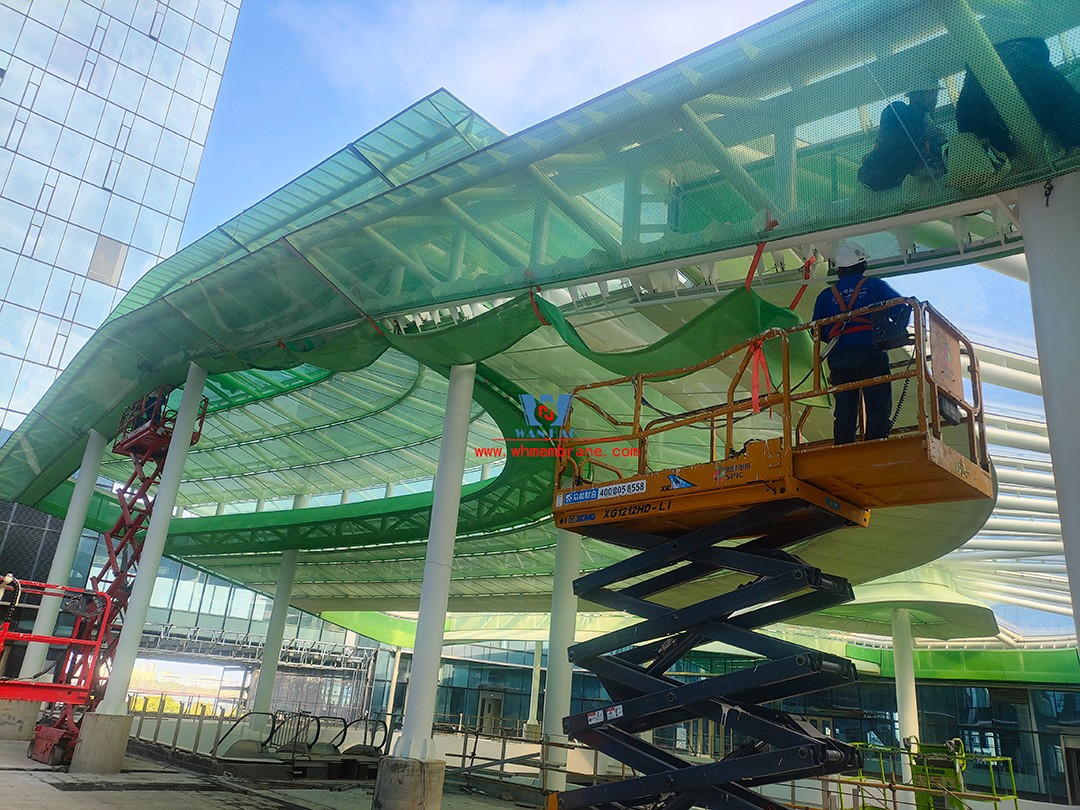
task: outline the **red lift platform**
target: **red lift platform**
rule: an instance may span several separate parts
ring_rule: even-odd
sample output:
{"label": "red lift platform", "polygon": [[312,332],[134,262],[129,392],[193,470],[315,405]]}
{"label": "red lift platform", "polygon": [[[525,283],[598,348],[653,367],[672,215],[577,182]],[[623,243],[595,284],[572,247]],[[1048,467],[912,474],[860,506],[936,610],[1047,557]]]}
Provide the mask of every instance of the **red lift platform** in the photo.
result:
{"label": "red lift platform", "polygon": [[[10,603],[0,597],[0,616],[6,603],[9,618],[18,610],[28,613],[40,608],[43,599],[63,598],[61,610],[75,617],[70,636],[13,632],[9,620],[0,626],[0,653],[6,643],[42,643],[66,648],[58,661],[31,679],[0,679],[0,698],[48,703],[58,710],[53,719],[37,726],[27,756],[37,761],[54,765],[69,764],[78,740],[82,716],[93,710],[103,696],[140,557],[144,536],[153,511],[156,484],[160,481],[177,413],[167,405],[171,387],[161,386],[126,408],[114,438],[112,452],[131,458],[133,470],[127,481],[115,488],[121,514],[112,528],[101,535],[108,559],[91,579],[87,590],[49,584],[21,582],[6,576],[4,589],[12,594]],[[194,445],[200,438],[208,401],[202,398],[190,444]],[[50,681],[36,680],[52,670]]]}

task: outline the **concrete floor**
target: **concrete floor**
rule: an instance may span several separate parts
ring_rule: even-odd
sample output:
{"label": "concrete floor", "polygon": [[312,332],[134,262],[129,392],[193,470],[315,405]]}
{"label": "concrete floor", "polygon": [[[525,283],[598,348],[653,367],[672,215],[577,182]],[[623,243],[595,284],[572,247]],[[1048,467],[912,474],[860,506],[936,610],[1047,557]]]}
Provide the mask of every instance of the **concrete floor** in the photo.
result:
{"label": "concrete floor", "polygon": [[[25,757],[26,743],[0,741],[0,808],[7,810],[145,810],[151,808],[196,810],[365,810],[370,807],[371,786],[366,784],[340,783],[345,789],[260,787],[250,782],[241,783],[220,777],[199,776],[146,760],[127,757],[122,774],[107,777],[68,774],[63,770],[31,761]],[[465,794],[459,788],[447,787],[442,804],[443,810],[507,810],[529,806],[478,794]]]}

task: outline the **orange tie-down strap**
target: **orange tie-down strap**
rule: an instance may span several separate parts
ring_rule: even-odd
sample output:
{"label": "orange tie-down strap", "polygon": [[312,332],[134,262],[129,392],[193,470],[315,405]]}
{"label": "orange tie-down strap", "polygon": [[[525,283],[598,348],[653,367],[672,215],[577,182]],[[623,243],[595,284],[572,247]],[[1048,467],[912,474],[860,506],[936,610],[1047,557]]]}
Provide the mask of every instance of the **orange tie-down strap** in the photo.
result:
{"label": "orange tie-down strap", "polygon": [[[762,375],[763,373],[766,395],[772,391],[772,385],[767,361],[763,349],[763,341],[757,340],[752,345],[751,369],[752,373],[751,382],[751,392],[752,412],[756,414],[761,410],[759,401],[761,390]],[[770,415],[772,410],[770,406]]]}

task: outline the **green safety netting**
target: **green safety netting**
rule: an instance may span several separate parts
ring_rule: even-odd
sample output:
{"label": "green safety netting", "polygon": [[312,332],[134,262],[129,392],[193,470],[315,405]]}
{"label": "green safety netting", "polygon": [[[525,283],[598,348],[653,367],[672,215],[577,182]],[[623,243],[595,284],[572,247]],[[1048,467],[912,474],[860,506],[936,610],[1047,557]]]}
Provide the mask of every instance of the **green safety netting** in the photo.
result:
{"label": "green safety netting", "polygon": [[[501,138],[449,94],[436,94],[365,138],[377,145],[348,148],[235,220],[226,244],[205,245],[152,271],[91,344],[116,351],[109,361],[80,356],[73,365],[80,376],[115,381],[123,396],[131,396],[150,379],[176,377],[178,363],[198,356],[216,372],[295,366],[312,346],[322,348],[324,368],[361,368],[383,349],[368,339],[369,317],[399,314],[414,325],[445,303],[624,270],[739,250],[761,237],[767,217],[780,222],[769,238],[797,247],[792,237],[984,196],[1077,166],[1076,152],[1065,152],[1050,126],[1036,123],[992,50],[992,42],[1020,35],[1040,36],[1048,43],[1051,69],[1072,78],[1080,12],[1074,2],[946,2],[923,14],[916,3],[867,3],[850,0],[820,0],[803,5],[513,137]],[[877,116],[886,102],[907,90],[936,83],[943,89],[933,116],[948,135],[970,63],[1018,144],[1015,156],[975,188],[954,177],[876,193],[856,181],[857,166],[872,144]],[[912,249],[947,242],[939,235],[924,242],[908,232],[875,254],[902,265]],[[152,317],[161,339],[147,348],[139,322],[112,332],[123,312]],[[995,234],[1002,254],[1018,249],[999,222],[984,216],[968,217]],[[90,425],[91,412],[56,414],[59,427],[77,436]],[[718,284],[724,263],[695,261],[687,273]],[[793,47],[831,39],[858,44],[841,49]],[[26,497],[34,501],[59,481],[48,477]],[[48,397],[42,404],[51,414],[69,405]],[[45,468],[30,457],[22,473]],[[942,225],[958,242],[951,216]],[[19,440],[43,427],[30,424]]]}
{"label": "green safety netting", "polygon": [[[128,295],[0,452],[0,496],[60,508],[62,482],[78,463],[82,436],[91,426],[110,432],[122,407],[155,383],[182,381],[185,364],[196,359],[213,374],[208,448],[195,454],[185,502],[291,494],[309,469],[323,468],[319,486],[376,480],[391,467],[399,477],[429,475],[438,423],[432,410],[436,386],[398,401],[424,450],[411,455],[404,434],[386,427],[382,468],[351,445],[382,436],[376,400],[356,393],[386,365],[413,358],[416,370],[481,359],[473,445],[521,424],[520,393],[553,393],[614,374],[670,368],[707,357],[765,327],[795,322],[784,310],[802,279],[791,271],[816,250],[827,258],[840,236],[860,232],[879,270],[895,272],[1010,254],[1022,248],[1004,193],[1080,166],[1049,114],[995,52],[992,44],[1023,35],[1043,40],[1052,74],[1077,84],[1080,5],[1070,0],[943,0],[929,8],[915,0],[814,0],[512,137],[504,137],[444,90],[432,95],[150,272]],[[422,540],[431,495],[418,495],[289,513],[227,515],[176,521],[170,553],[193,558],[228,545],[239,554],[272,553],[284,548],[341,548]],[[950,145],[949,153],[891,188],[873,191],[857,179],[860,165],[874,144],[885,105],[927,85],[940,88],[930,117]],[[534,525],[550,506],[551,460],[509,457],[498,479],[469,485],[461,514],[466,536]],[[919,540],[879,554],[872,535],[814,548],[822,562],[879,575],[931,559],[981,525],[979,509],[970,505],[906,516],[925,528]],[[649,404],[656,414],[716,401],[729,381],[724,369],[689,380],[657,383]],[[1007,160],[962,135],[964,99],[971,99],[975,77],[1010,139]],[[709,306],[746,273],[746,257],[772,218],[778,222],[754,289]],[[676,463],[700,450],[701,437],[686,436],[659,447],[657,461]],[[759,414],[739,424],[739,440],[776,428],[770,415]],[[693,292],[692,300],[652,306],[641,294]],[[819,267],[799,314],[822,286]],[[313,403],[325,406],[314,420],[303,416]],[[600,429],[585,416],[583,436]],[[513,297],[540,284],[543,294]],[[612,394],[604,407],[626,407]]]}
{"label": "green safety netting", "polygon": [[[362,367],[364,371],[342,375],[216,412],[207,422],[207,443],[192,451],[184,482],[187,494],[204,481],[204,501],[264,498],[304,490],[325,491],[369,483],[373,470],[362,471],[368,456],[387,450],[427,445],[425,464],[402,462],[400,452],[388,458],[400,479],[433,474],[437,453],[433,441],[441,432],[443,385],[417,391],[412,388],[422,374],[418,365],[380,359],[390,346],[438,369],[445,363],[475,363],[493,358],[545,324],[543,311],[558,339],[584,358],[616,373],[664,371],[673,362],[699,362],[768,328],[794,325],[799,319],[793,312],[768,303],[755,293],[742,289],[730,294],[648,349],[626,353],[593,351],[557,309],[541,299],[525,295],[465,323],[425,334],[387,334],[366,322],[355,325],[350,340],[359,347],[353,356],[343,354],[338,344],[315,341],[280,349],[305,358],[309,364],[322,364],[324,351],[345,365]],[[24,430],[0,450],[0,485],[9,497],[27,497],[15,489],[18,472],[29,491],[44,493],[49,479],[55,484],[72,471],[66,468],[78,427],[72,424],[70,431],[53,431],[50,441],[31,446]],[[96,392],[97,402],[64,401],[65,407],[82,406],[78,416],[89,426],[99,424],[90,409],[105,399],[106,421],[124,402],[123,390]],[[802,372],[811,367],[812,350],[808,337],[793,348],[793,366]],[[102,334],[123,326],[134,330],[151,305],[104,326]],[[505,436],[522,426],[520,410],[502,421]],[[316,467],[337,480],[319,490],[319,480],[303,481],[305,475],[317,476]],[[198,360],[210,366],[234,362],[220,355]],[[63,419],[63,406],[49,408],[49,423]],[[563,388],[591,379],[581,373],[575,382],[559,381]],[[126,478],[118,462],[111,471],[114,478]],[[102,352],[125,350],[106,343]],[[382,388],[385,402],[371,396]],[[379,424],[370,424],[377,410]]]}

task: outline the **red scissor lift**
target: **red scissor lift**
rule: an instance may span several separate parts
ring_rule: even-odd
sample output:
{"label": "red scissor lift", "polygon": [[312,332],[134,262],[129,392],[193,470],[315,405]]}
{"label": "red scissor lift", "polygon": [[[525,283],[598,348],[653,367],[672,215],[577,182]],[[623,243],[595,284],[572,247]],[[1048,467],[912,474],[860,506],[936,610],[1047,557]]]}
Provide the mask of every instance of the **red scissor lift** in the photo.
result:
{"label": "red scissor lift", "polygon": [[[130,457],[134,469],[125,483],[116,489],[121,515],[113,527],[102,535],[107,558],[99,572],[90,578],[90,589],[80,589],[39,583],[10,581],[9,618],[16,608],[35,610],[46,597],[63,597],[62,610],[75,616],[71,635],[60,636],[10,632],[10,620],[0,625],[0,653],[6,642],[42,643],[67,647],[57,663],[27,680],[0,680],[0,698],[51,703],[60,710],[54,718],[37,726],[27,754],[34,760],[55,765],[70,763],[78,735],[84,713],[93,711],[103,695],[138,564],[144,536],[152,514],[156,486],[160,479],[177,413],[168,407],[169,387],[156,388],[126,409],[114,438],[113,453]],[[202,399],[191,440],[193,446],[200,438],[208,400]],[[36,680],[53,669],[52,682]],[[0,589],[0,603],[5,603],[4,589]]]}

